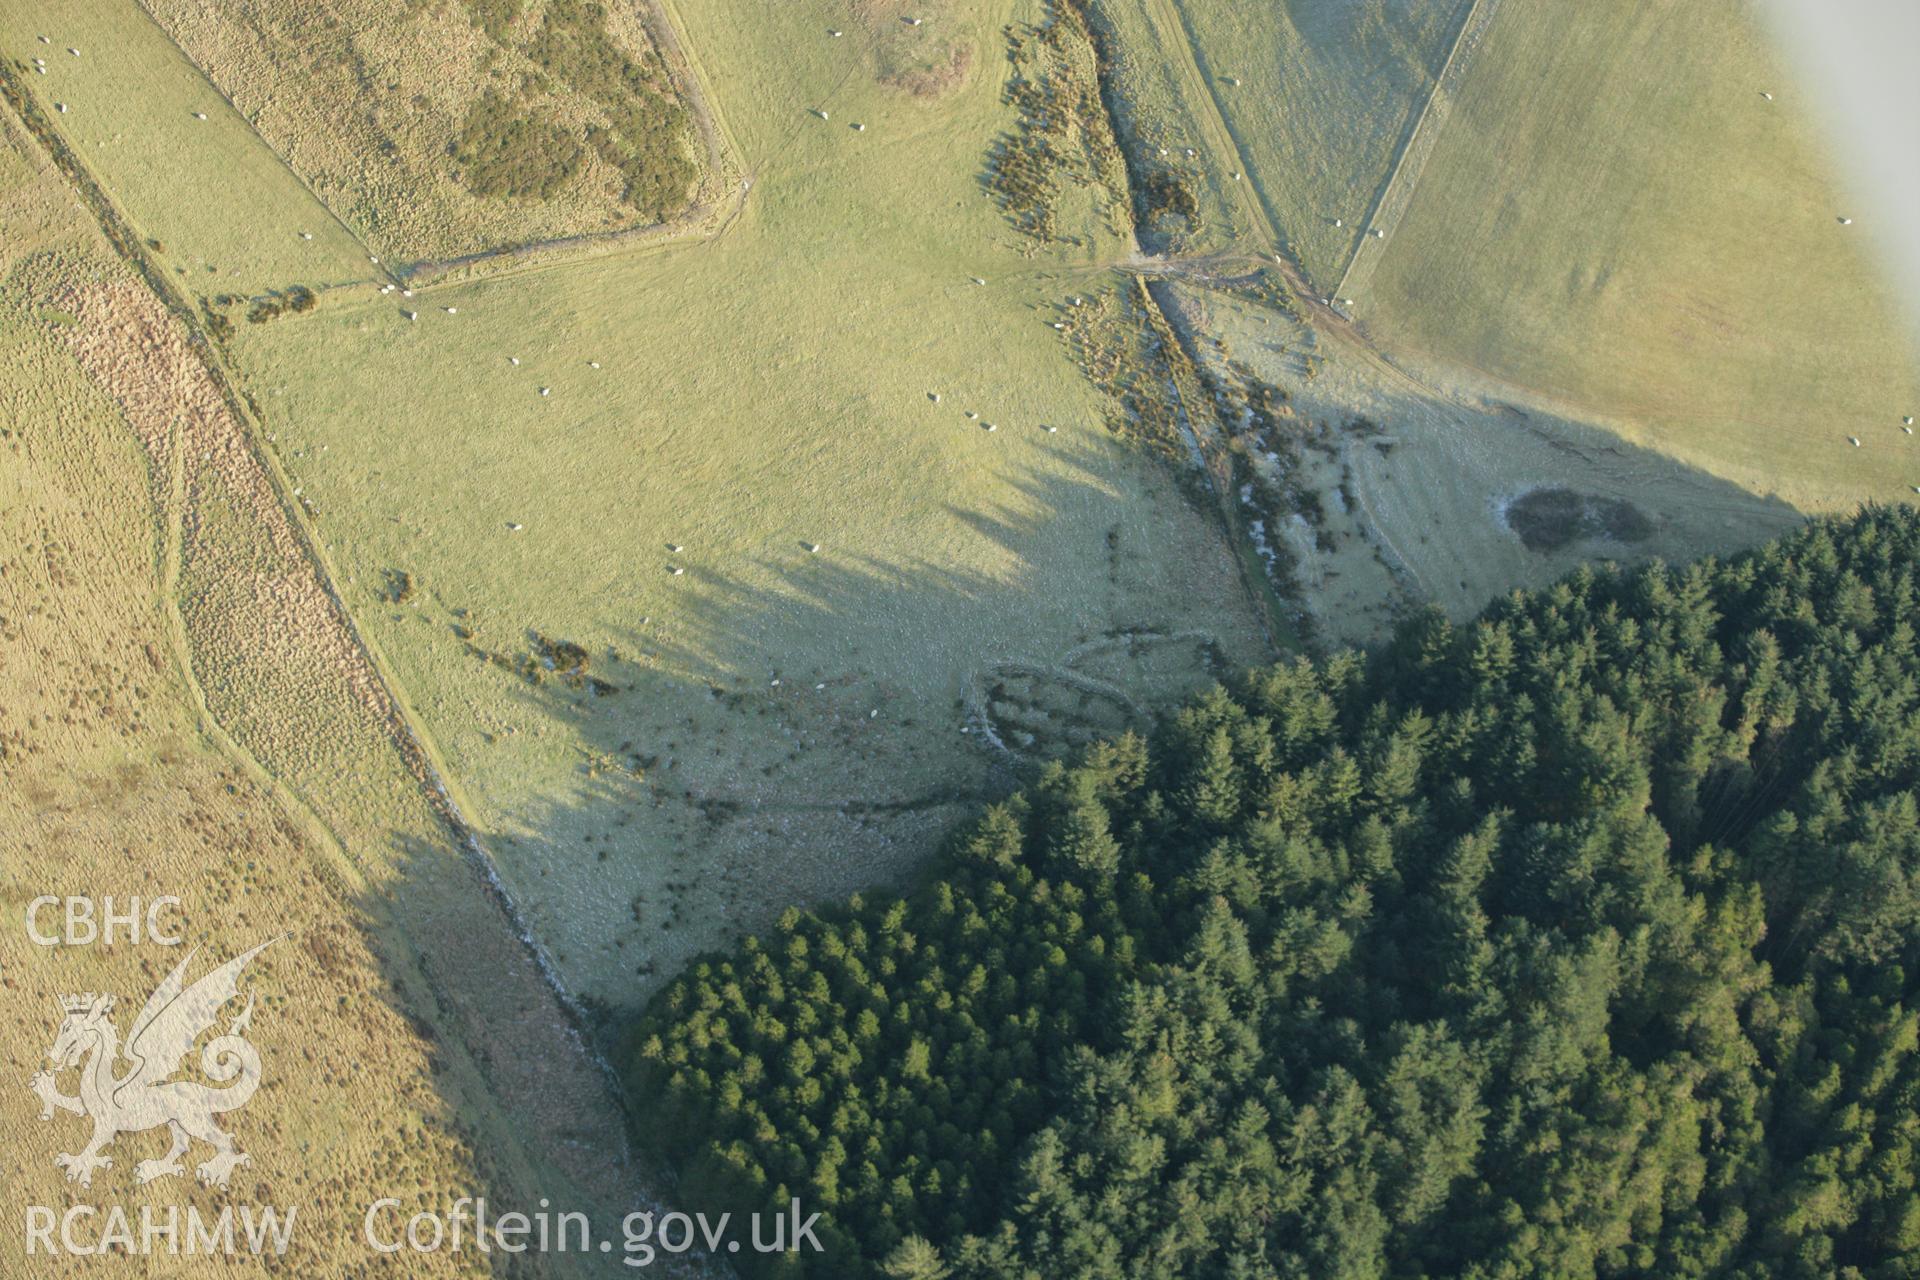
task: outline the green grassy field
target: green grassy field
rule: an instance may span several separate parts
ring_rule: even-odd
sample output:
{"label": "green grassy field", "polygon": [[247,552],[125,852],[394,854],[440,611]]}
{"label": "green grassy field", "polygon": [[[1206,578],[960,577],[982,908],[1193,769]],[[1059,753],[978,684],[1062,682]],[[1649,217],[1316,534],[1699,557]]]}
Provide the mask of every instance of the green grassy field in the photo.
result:
{"label": "green grassy field", "polygon": [[[0,55],[15,65],[15,76],[95,172],[110,177],[112,199],[140,236],[160,242],[157,257],[189,296],[252,295],[301,283],[310,287],[374,278],[378,271],[349,230],[317,201],[133,0],[104,0],[94,4],[61,7],[55,12],[19,3],[0,4]],[[35,59],[44,60],[45,73],[34,71]]]}
{"label": "green grassy field", "polygon": [[1805,508],[1906,497],[1920,480],[1920,443],[1899,431],[1900,417],[1920,405],[1916,355],[1870,256],[1870,226],[1838,224],[1849,212],[1794,88],[1744,13],[1721,7],[1609,0],[1573,9],[1532,0],[1505,0],[1356,314],[1379,344],[1438,370],[1465,365],[1608,422],[1633,439]]}
{"label": "green grassy field", "polygon": [[1363,223],[1446,56],[1467,0],[1287,0],[1281,3],[1247,4],[1229,0],[1156,0],[1180,22],[1174,33],[1190,36],[1197,61],[1271,218],[1315,287],[1328,290],[1336,283],[1362,231]]}
{"label": "green grassy field", "polygon": [[[960,699],[972,675],[1009,659],[1047,667],[1108,630],[1172,634],[1202,624],[1234,661],[1259,654],[1258,633],[1222,535],[1180,495],[1173,477],[1115,441],[1063,335],[1052,328],[1125,242],[1092,224],[1080,249],[1040,252],[1009,225],[980,186],[985,155],[1011,118],[1000,98],[1002,24],[1038,16],[1031,4],[955,4],[928,11],[931,34],[976,48],[968,77],[936,96],[884,85],[857,21],[836,5],[685,5],[688,38],[715,83],[757,86],[726,109],[754,183],[745,211],[727,234],[700,246],[596,259],[393,297],[335,295],[309,316],[240,332],[234,354],[369,632],[409,692],[514,894],[576,988],[606,1000],[632,999],[644,976],[798,901],[900,874],[959,806],[996,784],[1010,762],[969,735]],[[541,636],[582,646],[589,665],[576,680],[542,661]],[[1139,680],[1145,706],[1206,677],[1191,671]],[[412,575],[405,603],[382,603],[391,570]],[[539,679],[507,669],[529,658]]]}

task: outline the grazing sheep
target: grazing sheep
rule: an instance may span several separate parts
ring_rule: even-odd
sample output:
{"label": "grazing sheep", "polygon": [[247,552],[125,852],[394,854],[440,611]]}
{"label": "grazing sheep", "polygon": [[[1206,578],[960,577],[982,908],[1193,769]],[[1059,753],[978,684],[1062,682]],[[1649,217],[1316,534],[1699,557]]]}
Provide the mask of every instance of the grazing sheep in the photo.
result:
{"label": "grazing sheep", "polygon": [[1861,442],[1859,438],[1850,436],[1848,439],[1850,444],[1856,448],[1861,447]]}
{"label": "grazing sheep", "polygon": [[588,367],[595,370],[600,369],[600,364],[596,361],[588,361]]}
{"label": "grazing sheep", "polygon": [[1913,415],[1904,415],[1902,420],[1904,425],[1912,425],[1914,421]]}
{"label": "grazing sheep", "polygon": [[806,543],[805,545],[807,551],[811,554],[818,554],[821,549],[820,543]]}
{"label": "grazing sheep", "polygon": [[977,286],[984,286],[987,282],[983,277],[974,276],[970,278],[971,283]]}
{"label": "grazing sheep", "polygon": [[1044,427],[1044,429],[1047,433],[1052,434],[1057,432],[1057,427],[1050,424]]}
{"label": "grazing sheep", "polygon": [[970,420],[977,420],[979,415],[974,411],[966,411],[965,416]]}
{"label": "grazing sheep", "polygon": [[676,565],[668,566],[671,576],[682,576],[684,573],[684,567]]}
{"label": "grazing sheep", "polygon": [[204,121],[208,118],[205,112],[197,112],[192,113],[194,118],[200,121]]}
{"label": "grazing sheep", "polygon": [[932,390],[927,393],[931,402],[937,404],[941,402],[941,394]]}
{"label": "grazing sheep", "polygon": [[517,367],[520,363],[520,362],[516,356],[509,356],[508,360],[511,366]]}
{"label": "grazing sheep", "polygon": [[298,233],[300,238],[304,241],[310,241],[314,238],[310,232],[302,231]]}
{"label": "grazing sheep", "polygon": [[1769,102],[1773,101],[1773,95],[1767,91],[1761,91],[1760,95],[1764,100]]}
{"label": "grazing sheep", "polygon": [[669,543],[666,547],[670,554],[681,554],[684,548],[679,544]]}
{"label": "grazing sheep", "polygon": [[449,315],[457,315],[457,307],[451,306],[447,306],[442,309]]}
{"label": "grazing sheep", "polygon": [[68,112],[68,105],[63,102],[55,102],[56,112],[64,114]]}
{"label": "grazing sheep", "polygon": [[866,124],[857,122],[852,125],[852,129],[857,132],[864,132],[866,129]]}
{"label": "grazing sheep", "polygon": [[841,30],[833,29],[828,32],[829,36],[833,38],[838,38],[842,37],[843,33]]}
{"label": "grazing sheep", "polygon": [[1384,238],[1385,234],[1384,229],[1376,228],[1371,233],[1374,238]]}
{"label": "grazing sheep", "polygon": [[548,397],[550,394],[550,387],[543,386],[538,389],[538,394],[542,397]]}
{"label": "grazing sheep", "polygon": [[517,522],[508,522],[505,527],[510,531],[517,532],[523,530],[523,525]]}
{"label": "grazing sheep", "polygon": [[1837,219],[1840,225],[1847,226],[1852,224],[1853,220],[1851,217],[1842,216]]}

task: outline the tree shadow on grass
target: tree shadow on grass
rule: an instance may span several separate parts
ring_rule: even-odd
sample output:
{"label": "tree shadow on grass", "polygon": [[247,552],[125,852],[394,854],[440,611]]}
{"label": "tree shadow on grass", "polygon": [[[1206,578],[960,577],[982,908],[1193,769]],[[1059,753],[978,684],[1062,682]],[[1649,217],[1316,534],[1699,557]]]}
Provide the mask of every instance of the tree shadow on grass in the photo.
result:
{"label": "tree shadow on grass", "polygon": [[[996,501],[944,507],[932,550],[884,555],[778,536],[752,561],[719,567],[681,554],[671,615],[617,617],[587,633],[547,634],[540,618],[513,619],[473,641],[508,700],[507,727],[466,750],[468,784],[485,793],[484,768],[520,787],[537,772],[538,797],[509,813],[486,814],[487,847],[503,883],[573,989],[596,1007],[633,1006],[689,957],[767,924],[785,908],[908,877],[960,816],[1016,785],[1029,763],[988,747],[969,721],[963,696],[973,675],[1007,659],[1047,665],[1087,642],[1120,630],[1181,630],[1199,599],[1212,626],[1241,589],[1221,533],[1181,498],[1172,476],[1155,477],[1151,502],[1179,504],[1175,513],[1133,510],[1139,496],[1115,489],[1108,444],[1074,445],[1049,437],[1055,466],[1014,478]],[[557,663],[541,647],[557,640],[569,657]],[[1192,592],[1196,558],[1211,584]]]}

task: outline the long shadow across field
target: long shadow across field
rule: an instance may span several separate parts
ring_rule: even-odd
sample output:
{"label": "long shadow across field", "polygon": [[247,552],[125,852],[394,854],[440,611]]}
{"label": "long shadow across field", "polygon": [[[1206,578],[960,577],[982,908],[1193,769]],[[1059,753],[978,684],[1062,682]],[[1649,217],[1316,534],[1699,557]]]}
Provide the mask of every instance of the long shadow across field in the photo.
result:
{"label": "long shadow across field", "polygon": [[[574,637],[545,635],[527,618],[519,647],[489,655],[519,710],[520,734],[565,735],[579,761],[571,784],[502,819],[485,842],[506,888],[563,973],[593,972],[596,1003],[632,1005],[690,955],[764,926],[784,908],[907,876],[959,815],[1016,782],[1024,764],[988,745],[969,719],[962,694],[972,677],[998,663],[1057,664],[1066,650],[1117,630],[1151,634],[1190,629],[1178,583],[1147,580],[1155,561],[1133,521],[1088,469],[1030,475],[992,504],[948,508],[953,520],[1003,553],[999,573],[957,568],[922,556],[848,556],[796,547],[734,570],[688,569],[689,585],[671,620],[632,618],[575,651]],[[1069,601],[1035,580],[1034,563],[1071,537],[1089,541],[1091,581]],[[1068,615],[1061,653],[1009,647],[1009,609]],[[1147,709],[1190,688],[1162,678],[1138,700]],[[804,652],[782,657],[783,638],[805,637]],[[1088,503],[1114,507],[1102,520],[1085,519]],[[765,586],[775,568],[786,585]]]}

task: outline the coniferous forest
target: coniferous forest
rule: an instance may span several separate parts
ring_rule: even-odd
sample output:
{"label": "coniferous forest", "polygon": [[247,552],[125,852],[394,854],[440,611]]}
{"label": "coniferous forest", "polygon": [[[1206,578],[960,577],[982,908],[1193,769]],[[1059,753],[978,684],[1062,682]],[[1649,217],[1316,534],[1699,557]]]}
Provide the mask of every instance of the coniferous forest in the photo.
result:
{"label": "coniferous forest", "polygon": [[1920,781],[1920,516],[1903,507],[1814,525],[1748,556],[1682,568],[1598,569],[1496,603],[1469,625],[1418,617],[1378,654],[1279,664],[1216,688],[1143,737],[1129,735],[1041,773],[1020,795],[984,811],[913,893],[788,914],[773,932],[695,966],[660,994],[632,1035],[628,1075],[693,1207],[820,1209],[826,1254],[734,1261],[792,1275],[1108,1280],[1118,1277],[1920,1277],[1920,1016],[1916,783]]}

